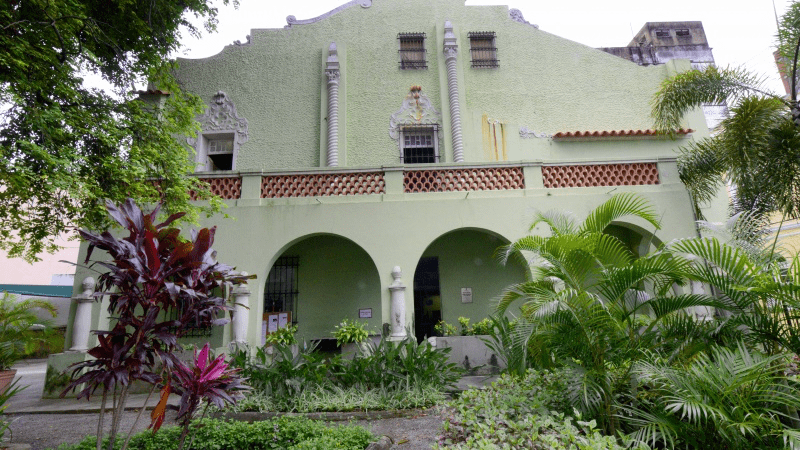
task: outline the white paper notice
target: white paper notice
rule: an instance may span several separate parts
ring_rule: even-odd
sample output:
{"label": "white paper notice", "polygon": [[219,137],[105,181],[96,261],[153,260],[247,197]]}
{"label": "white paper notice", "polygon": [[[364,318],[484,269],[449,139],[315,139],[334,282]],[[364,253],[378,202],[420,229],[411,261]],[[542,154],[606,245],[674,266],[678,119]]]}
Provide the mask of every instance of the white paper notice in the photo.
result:
{"label": "white paper notice", "polygon": [[262,331],[261,336],[262,334],[262,340],[261,344],[263,347],[266,343],[267,325],[267,321],[262,321]]}
{"label": "white paper notice", "polygon": [[277,332],[278,328],[278,316],[277,314],[275,315],[270,315],[268,316],[269,320],[268,329],[269,333]]}
{"label": "white paper notice", "polygon": [[278,328],[282,329],[287,327],[288,319],[288,313],[279,313],[278,316]]}

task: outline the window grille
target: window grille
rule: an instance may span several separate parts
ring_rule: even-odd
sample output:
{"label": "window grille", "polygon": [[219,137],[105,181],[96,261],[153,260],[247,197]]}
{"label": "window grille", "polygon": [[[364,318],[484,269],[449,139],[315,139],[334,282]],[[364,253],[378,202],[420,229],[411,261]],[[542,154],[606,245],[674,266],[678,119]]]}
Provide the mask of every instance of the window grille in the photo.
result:
{"label": "window grille", "polygon": [[[215,319],[215,317],[210,317],[205,320],[198,317],[190,319],[187,323],[181,323],[181,325],[176,327],[169,327],[174,331],[181,331],[181,337],[207,337],[211,336],[213,331],[211,321]],[[167,310],[165,316],[165,320],[171,321],[176,320],[180,320],[183,314],[185,307],[184,301],[179,299],[177,303],[177,307]]]}
{"label": "window grille", "polygon": [[497,49],[495,46],[495,32],[470,32],[468,35],[470,42],[471,63],[473,68],[494,68],[499,67],[499,61],[497,58]]}
{"label": "window grille", "polygon": [[399,33],[398,36],[399,43],[400,69],[427,69],[426,52],[424,44],[426,35],[423,33]]}
{"label": "window grille", "polygon": [[264,297],[264,312],[291,312],[292,323],[297,324],[297,316],[298,280],[299,256],[285,256],[278,259],[273,266],[269,273],[266,283]]}
{"label": "window grille", "polygon": [[435,127],[405,127],[402,131],[402,137],[401,141],[402,149],[402,153],[401,158],[403,163],[410,164],[418,164],[435,163],[439,162],[436,130]]}
{"label": "window grille", "polygon": [[665,38],[670,37],[670,32],[671,31],[662,29],[660,30],[656,30],[655,33],[657,38]]}
{"label": "window grille", "polygon": [[677,29],[676,32],[676,36],[679,37],[690,37],[690,30],[688,29]]}

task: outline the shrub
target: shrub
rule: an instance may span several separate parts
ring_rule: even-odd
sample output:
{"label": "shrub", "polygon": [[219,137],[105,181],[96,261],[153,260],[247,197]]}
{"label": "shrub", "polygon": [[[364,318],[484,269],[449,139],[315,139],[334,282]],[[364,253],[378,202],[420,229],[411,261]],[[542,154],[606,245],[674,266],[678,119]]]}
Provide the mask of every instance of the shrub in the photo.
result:
{"label": "shrub", "polygon": [[350,321],[349,319],[345,319],[340,324],[335,327],[336,329],[333,333],[338,345],[340,346],[351,343],[360,343],[364,341],[368,338],[368,333],[366,329],[366,322]]}
{"label": "shrub", "polygon": [[584,422],[578,417],[574,419],[564,414],[566,406],[563,399],[566,387],[560,373],[530,371],[522,378],[504,375],[486,389],[473,389],[466,391],[456,400],[449,403],[445,411],[446,417],[439,440],[434,449],[451,449],[470,450],[503,448],[508,449],[603,449],[621,450],[626,447],[619,445],[614,437],[604,436],[597,430],[595,421]]}
{"label": "shrub", "polygon": [[234,356],[231,365],[242,369],[241,374],[249,378],[248,382],[257,392],[238,409],[295,411],[380,409],[430,406],[443,400],[445,390],[455,384],[462,372],[458,366],[448,361],[449,349],[435,349],[427,341],[419,344],[411,337],[399,342],[391,342],[384,338],[377,344],[367,341],[366,348],[351,360],[336,355],[327,359],[321,354],[315,352],[313,347],[293,353],[289,346],[273,345],[271,357],[263,348],[258,348],[251,359],[246,351],[241,351]]}
{"label": "shrub", "polygon": [[297,331],[298,327],[293,325],[284,328],[280,328],[274,332],[272,332],[266,335],[265,338],[266,345],[273,345],[277,344],[282,345],[296,345],[298,342],[295,335]]}
{"label": "shrub", "polygon": [[[262,450],[275,449],[298,450],[322,449],[341,450],[363,450],[374,438],[372,434],[364,428],[351,425],[328,427],[324,423],[303,418],[291,417],[281,417],[275,419],[251,423],[205,419],[193,421],[192,425],[197,431],[191,450],[239,450],[243,449]],[[176,450],[181,432],[180,427],[164,427],[158,434],[147,431],[137,434],[130,440],[130,450]],[[96,450],[95,437],[91,436],[74,445],[60,445],[57,450]],[[119,449],[119,445],[115,445],[115,450]]]}

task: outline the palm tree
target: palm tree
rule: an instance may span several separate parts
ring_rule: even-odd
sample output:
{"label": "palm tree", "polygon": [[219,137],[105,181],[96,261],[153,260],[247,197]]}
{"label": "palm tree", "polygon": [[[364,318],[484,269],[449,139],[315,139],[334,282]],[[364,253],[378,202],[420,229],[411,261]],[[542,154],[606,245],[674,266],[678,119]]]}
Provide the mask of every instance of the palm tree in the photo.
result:
{"label": "palm tree", "polygon": [[711,66],[702,71],[694,70],[679,74],[665,81],[654,98],[652,112],[657,130],[667,133],[680,127],[683,116],[693,109],[707,103],[726,103],[730,106],[728,118],[724,119],[712,137],[691,143],[683,149],[678,161],[680,177],[692,194],[697,206],[714,198],[723,184],[723,177],[735,187],[735,209],[765,212],[780,211],[789,217],[800,218],[800,126],[800,111],[797,100],[797,65],[800,46],[800,4],[794,3],[783,17],[779,27],[779,51],[791,80],[791,91],[787,99],[763,89],[759,78],[741,69],[721,69]]}
{"label": "palm tree", "polygon": [[514,302],[521,301],[522,323],[517,325],[514,346],[517,352],[526,353],[530,364],[538,367],[565,366],[570,386],[570,402],[587,417],[595,418],[608,435],[617,436],[621,397],[632,394],[631,367],[651,349],[662,346],[666,337],[672,336],[671,330],[694,320],[686,309],[696,306],[720,306],[719,302],[710,296],[676,293],[673,286],[683,284],[692,262],[665,252],[656,252],[638,258],[618,239],[603,232],[614,221],[627,216],[641,218],[658,230],[659,222],[654,209],[643,198],[630,194],[618,194],[595,209],[580,225],[565,212],[536,213],[531,229],[542,223],[549,228],[550,237],[530,235],[510,244],[505,249],[504,258],[520,257],[532,265],[531,280],[508,287],[498,303],[498,313],[504,313]]}

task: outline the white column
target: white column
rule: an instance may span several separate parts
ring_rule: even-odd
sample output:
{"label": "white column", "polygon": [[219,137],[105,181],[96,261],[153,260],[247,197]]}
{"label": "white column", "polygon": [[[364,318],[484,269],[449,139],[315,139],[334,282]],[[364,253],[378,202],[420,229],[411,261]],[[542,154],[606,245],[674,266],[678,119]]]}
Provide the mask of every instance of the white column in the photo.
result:
{"label": "white column", "polygon": [[456,39],[451,22],[446,20],[445,25],[444,50],[447,74],[452,139],[453,151],[453,158],[454,162],[464,162],[462,132],[460,112],[460,102],[458,90],[457,67],[457,54],[458,48]]}
{"label": "white column", "polygon": [[77,352],[86,352],[88,347],[91,323],[92,304],[94,301],[95,280],[91,277],[86,277],[82,283],[82,293],[72,299],[77,303],[77,305],[73,323],[72,346],[68,351]]}
{"label": "white column", "polygon": [[406,338],[406,323],[405,300],[405,291],[406,287],[401,280],[402,274],[401,270],[399,266],[395,266],[392,270],[393,281],[389,288],[391,295],[391,325],[392,331],[389,340],[398,341]]}
{"label": "white column", "polygon": [[[233,337],[233,343],[239,345],[243,345],[247,344],[247,340],[249,316],[249,297],[251,293],[249,287],[246,283],[242,283],[235,288],[233,292],[234,302],[234,314],[232,319]],[[246,276],[247,272],[242,272],[241,275]]]}
{"label": "white column", "polygon": [[[693,308],[697,319],[699,320],[708,321],[713,319],[714,315],[713,308],[705,306],[698,306]],[[697,281],[690,281],[691,291],[692,295],[701,295],[705,294],[705,290],[703,284]]]}
{"label": "white column", "polygon": [[335,43],[331,43],[327,60],[325,72],[327,78],[328,98],[328,131],[327,154],[327,166],[332,167],[338,166],[338,94],[340,73],[337,48]]}

